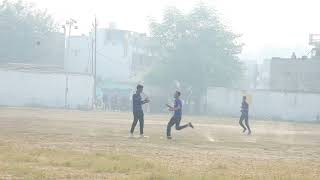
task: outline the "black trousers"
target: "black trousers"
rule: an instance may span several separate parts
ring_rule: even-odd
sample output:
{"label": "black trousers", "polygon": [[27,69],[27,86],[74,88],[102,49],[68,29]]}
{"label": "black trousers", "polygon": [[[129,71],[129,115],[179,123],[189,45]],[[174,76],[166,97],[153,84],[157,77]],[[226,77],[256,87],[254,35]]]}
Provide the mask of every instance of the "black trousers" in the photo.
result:
{"label": "black trousers", "polygon": [[177,130],[181,130],[189,126],[188,125],[188,124],[181,126],[180,127],[181,117],[172,117],[168,123],[167,128],[167,136],[171,136],[171,129],[174,124],[176,129]]}
{"label": "black trousers", "polygon": [[[242,112],[242,113],[240,117],[239,123],[240,125],[243,129],[248,129],[251,133],[251,130],[249,124],[249,117],[247,112]],[[243,121],[245,121],[245,124],[246,126],[243,125]]]}
{"label": "black trousers", "polygon": [[133,133],[138,121],[139,121],[140,129],[140,134],[143,135],[144,131],[143,133],[144,123],[144,115],[143,111],[139,111],[137,112],[133,112],[134,119],[131,127],[130,133]]}

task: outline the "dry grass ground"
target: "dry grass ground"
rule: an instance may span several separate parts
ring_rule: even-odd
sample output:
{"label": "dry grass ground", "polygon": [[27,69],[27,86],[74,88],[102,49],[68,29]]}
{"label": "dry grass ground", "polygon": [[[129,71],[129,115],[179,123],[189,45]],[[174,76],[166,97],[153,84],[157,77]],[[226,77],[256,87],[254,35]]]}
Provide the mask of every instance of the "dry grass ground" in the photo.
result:
{"label": "dry grass ground", "polygon": [[85,112],[56,110],[9,108],[0,108],[0,179],[126,179],[130,180],[139,179],[243,179],[291,179],[320,179],[320,125],[312,124],[281,122],[253,121],[251,123],[254,131],[252,136],[242,135],[236,119],[227,119],[203,117],[184,117],[183,122],[192,121],[196,127],[194,130],[189,129],[179,132],[173,130],[173,140],[169,141],[165,139],[165,127],[170,115],[145,115],[146,122],[145,133],[150,138],[138,139],[131,139],[127,138],[130,125],[132,120],[130,113]]}

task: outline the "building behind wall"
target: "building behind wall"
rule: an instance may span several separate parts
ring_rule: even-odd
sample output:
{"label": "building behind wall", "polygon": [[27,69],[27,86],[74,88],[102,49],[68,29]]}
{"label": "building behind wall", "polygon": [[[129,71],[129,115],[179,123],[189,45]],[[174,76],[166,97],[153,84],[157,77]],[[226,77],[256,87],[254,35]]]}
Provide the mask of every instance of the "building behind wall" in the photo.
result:
{"label": "building behind wall", "polygon": [[244,89],[256,89],[257,87],[257,83],[258,73],[258,65],[256,61],[250,60],[246,60],[242,62],[243,64],[243,75],[241,79],[241,82],[239,86],[240,87]]}
{"label": "building behind wall", "polygon": [[[123,81],[139,76],[140,72],[144,72],[151,64],[151,59],[146,50],[146,35],[144,34],[130,31],[108,28],[101,28],[97,30],[97,76],[103,79],[111,79],[114,81]],[[94,33],[90,33],[89,36],[74,36],[70,37],[70,47],[66,51],[66,70],[70,72],[83,73],[92,73],[93,68],[92,64],[94,57],[93,47]]]}
{"label": "building behind wall", "polygon": [[152,59],[149,57],[146,45],[147,38],[145,34],[141,33],[134,32],[126,30],[122,30],[110,28],[103,29],[99,29],[97,36],[97,50],[98,48],[97,54],[98,68],[97,73],[101,76],[105,78],[114,80],[125,81],[129,79],[134,79],[142,73],[146,71],[146,67],[150,67]]}
{"label": "building behind wall", "polygon": [[291,91],[314,92],[320,92],[320,59],[285,59],[275,58],[270,60],[270,76],[269,83],[270,89],[274,90],[287,91]]}
{"label": "building behind wall", "polygon": [[130,65],[132,57],[132,50],[134,50],[130,47],[129,40],[129,32],[120,30],[110,29],[106,29],[102,28],[97,30],[97,76],[98,76],[104,79],[121,80],[129,79],[128,78],[130,74]]}
{"label": "building behind wall", "polygon": [[85,35],[80,35],[82,36],[73,36],[69,37],[70,39],[70,43],[69,47],[70,48],[66,47],[66,57],[65,55],[66,60],[65,60],[64,64],[66,71],[74,73],[85,73],[92,74],[92,68],[93,70],[92,63],[92,41],[89,37]]}
{"label": "building behind wall", "polygon": [[[22,64],[30,64],[46,66],[55,66],[60,68],[64,68],[64,61],[65,39],[63,33],[55,32],[49,32],[48,34],[36,36],[32,38],[22,36],[19,44],[13,43],[1,44],[1,46],[6,46],[0,48],[0,63],[3,64],[11,63]],[[9,38],[10,41],[10,37],[5,37]]]}
{"label": "building behind wall", "polygon": [[299,59],[293,52],[291,58],[274,58],[265,60],[260,70],[259,79],[259,88],[263,89],[281,91],[309,92],[313,92],[320,93],[320,35],[310,35],[310,41],[309,45],[314,46],[309,54],[311,54],[311,57],[303,56]]}

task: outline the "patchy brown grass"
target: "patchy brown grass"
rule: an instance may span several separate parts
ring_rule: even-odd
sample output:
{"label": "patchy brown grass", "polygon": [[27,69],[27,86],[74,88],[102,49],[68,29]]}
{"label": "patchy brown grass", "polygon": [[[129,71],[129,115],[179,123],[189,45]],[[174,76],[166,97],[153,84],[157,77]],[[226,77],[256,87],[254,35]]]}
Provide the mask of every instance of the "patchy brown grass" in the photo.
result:
{"label": "patchy brown grass", "polygon": [[126,137],[131,123],[131,113],[125,113],[85,112],[56,110],[11,108],[1,108],[0,113],[0,179],[126,179],[130,180],[169,179],[202,179],[206,180],[217,179],[273,179],[277,180],[306,179],[318,179],[320,175],[320,125],[312,124],[281,122],[251,121],[254,132],[253,136],[248,136],[241,134],[236,119],[230,119],[203,117],[184,117],[184,122],[193,121],[196,127],[194,130],[189,129],[179,132],[173,131],[173,140],[168,142],[165,138],[165,128],[169,115],[146,115],[146,134],[150,138],[140,139],[130,139]]}

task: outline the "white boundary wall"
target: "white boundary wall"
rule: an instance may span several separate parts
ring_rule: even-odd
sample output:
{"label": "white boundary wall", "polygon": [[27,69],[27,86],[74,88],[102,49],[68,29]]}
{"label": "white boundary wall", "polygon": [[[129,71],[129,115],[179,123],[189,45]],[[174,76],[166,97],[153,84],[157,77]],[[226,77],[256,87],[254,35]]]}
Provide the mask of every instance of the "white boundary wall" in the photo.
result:
{"label": "white boundary wall", "polygon": [[[0,105],[5,106],[38,106],[60,108],[65,108],[65,102],[67,102],[67,107],[72,108],[92,108],[93,92],[93,77],[89,75],[56,73],[23,71],[5,70],[0,70]],[[66,94],[66,88],[68,93]]]}
{"label": "white boundary wall", "polygon": [[319,120],[320,116],[320,94],[291,92],[262,91],[261,90],[253,91],[248,91],[233,89],[222,88],[218,87],[208,88],[207,100],[208,106],[208,112],[211,114],[221,116],[239,116],[242,97],[244,95],[248,96],[250,107],[250,113],[249,111],[251,117],[269,119],[273,120],[277,120],[281,119],[284,120],[307,121],[314,121]]}

